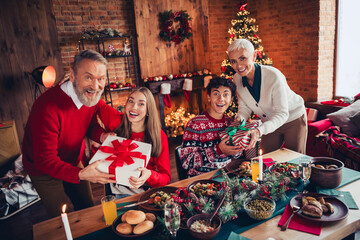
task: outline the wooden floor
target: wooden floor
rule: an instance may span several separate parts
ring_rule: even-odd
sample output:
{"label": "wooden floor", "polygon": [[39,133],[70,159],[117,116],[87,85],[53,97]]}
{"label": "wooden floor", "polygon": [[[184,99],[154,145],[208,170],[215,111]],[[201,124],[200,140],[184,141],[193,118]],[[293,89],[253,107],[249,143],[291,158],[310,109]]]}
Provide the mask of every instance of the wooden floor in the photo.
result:
{"label": "wooden floor", "polygon": [[[37,223],[48,219],[45,208],[40,201],[27,208],[13,216],[5,220],[0,221],[0,239],[9,240],[22,240],[33,239],[32,226]],[[175,156],[174,151],[177,146],[181,144],[182,138],[178,137],[179,138],[169,138],[169,149],[170,157],[171,173],[172,177],[171,182],[174,182],[178,180],[178,176],[176,167]],[[94,199],[95,204],[100,204],[100,200],[104,195],[104,188],[102,184],[92,184],[92,188]],[[71,212],[72,207],[69,207]]]}

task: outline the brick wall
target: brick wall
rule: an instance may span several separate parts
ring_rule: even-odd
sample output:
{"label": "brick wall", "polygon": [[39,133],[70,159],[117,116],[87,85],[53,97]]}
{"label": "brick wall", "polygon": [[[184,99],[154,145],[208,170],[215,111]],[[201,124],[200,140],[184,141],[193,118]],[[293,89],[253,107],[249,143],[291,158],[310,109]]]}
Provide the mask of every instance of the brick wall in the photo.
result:
{"label": "brick wall", "polygon": [[[335,26],[335,0],[309,0],[305,1],[291,0],[262,0],[258,1],[248,0],[247,10],[250,12],[250,16],[256,19],[265,52],[273,61],[274,66],[284,73],[291,88],[308,102],[333,98],[333,65]],[[133,5],[133,1],[121,0],[98,1],[82,0],[53,0],[53,7],[56,20],[59,40],[65,71],[69,68],[74,55],[78,52],[77,40],[80,38],[82,31],[93,28],[101,29],[110,27],[122,32],[129,32],[134,35],[136,31]],[[209,30],[211,59],[209,69],[216,74],[220,74],[220,66],[226,55],[229,37],[228,31],[231,21],[239,9],[238,2],[231,0],[209,0]],[[118,61],[114,62],[110,59],[109,72],[111,81],[124,78],[124,64]]]}
{"label": "brick wall", "polygon": [[[316,0],[301,1],[295,0],[282,0],[278,1],[268,0],[254,1],[256,0],[247,0],[248,4],[246,8],[250,13],[250,17],[256,18],[256,23],[259,27],[259,31],[264,50],[273,61],[273,66],[279,69],[287,78],[288,83],[293,90],[300,95],[307,101],[313,101],[332,98],[333,66],[332,62],[334,31],[334,6],[335,0],[320,1]],[[229,34],[227,32],[230,26],[230,21],[238,11],[239,7],[237,2],[232,1],[212,0],[209,7],[210,16],[209,20],[210,28],[210,41],[212,49],[212,53],[211,68],[214,73],[219,74],[221,63],[226,56],[225,53],[228,43]]]}
{"label": "brick wall", "polygon": [[[133,4],[133,0],[99,0],[95,1],[87,0],[53,0],[53,9],[56,20],[56,23],[63,64],[66,72],[70,69],[75,54],[79,53],[78,43],[83,31],[94,29],[100,30],[110,28],[116,29],[118,31],[124,33],[128,33],[134,36],[136,32]],[[112,59],[108,59],[109,65],[109,76],[111,81],[122,81],[127,77],[128,77],[125,71],[125,58],[116,58]],[[123,48],[123,41],[115,40],[105,42],[105,49],[108,50],[109,44],[113,44],[115,48],[119,50]],[[85,49],[92,49],[96,50],[96,44],[86,44]],[[134,74],[134,69],[132,69],[132,73]]]}

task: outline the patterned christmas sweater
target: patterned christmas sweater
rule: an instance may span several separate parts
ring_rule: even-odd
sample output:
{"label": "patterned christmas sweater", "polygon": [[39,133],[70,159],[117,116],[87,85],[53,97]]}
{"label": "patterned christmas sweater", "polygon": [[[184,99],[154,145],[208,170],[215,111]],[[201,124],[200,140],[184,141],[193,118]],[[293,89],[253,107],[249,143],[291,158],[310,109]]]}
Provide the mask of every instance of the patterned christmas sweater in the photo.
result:
{"label": "patterned christmas sweater", "polygon": [[192,176],[197,175],[224,167],[231,161],[231,156],[228,156],[222,153],[218,146],[221,140],[218,133],[224,130],[233,120],[225,114],[222,119],[214,119],[206,112],[202,113],[189,121],[185,129],[183,137],[183,142],[180,155],[183,168],[188,171],[186,175]]}

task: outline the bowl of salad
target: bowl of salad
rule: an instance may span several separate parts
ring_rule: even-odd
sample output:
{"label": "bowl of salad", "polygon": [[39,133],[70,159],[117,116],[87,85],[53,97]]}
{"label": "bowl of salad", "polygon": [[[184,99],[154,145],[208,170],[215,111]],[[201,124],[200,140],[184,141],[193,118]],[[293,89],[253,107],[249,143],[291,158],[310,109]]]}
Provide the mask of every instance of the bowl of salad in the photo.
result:
{"label": "bowl of salad", "polygon": [[189,193],[193,193],[198,197],[205,196],[210,197],[214,195],[220,188],[220,183],[216,181],[212,180],[199,180],[191,183],[187,186],[187,190]]}
{"label": "bowl of salad", "polygon": [[285,175],[289,177],[299,179],[298,168],[298,164],[297,164],[285,162],[281,163],[278,163],[274,164],[269,167],[269,172],[274,174],[278,174]]}

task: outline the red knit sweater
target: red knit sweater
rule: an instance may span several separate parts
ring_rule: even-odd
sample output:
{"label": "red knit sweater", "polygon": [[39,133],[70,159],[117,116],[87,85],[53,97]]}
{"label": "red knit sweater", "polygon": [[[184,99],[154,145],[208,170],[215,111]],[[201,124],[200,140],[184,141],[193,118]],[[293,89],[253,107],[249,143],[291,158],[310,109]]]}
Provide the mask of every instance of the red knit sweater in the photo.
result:
{"label": "red knit sweater", "polygon": [[89,137],[95,141],[99,142],[100,136],[104,131],[97,123],[95,114],[100,105],[106,105],[102,100],[96,105],[92,107],[83,106],[78,110],[71,98],[58,86],[48,90],[37,99],[33,105],[28,121],[26,125],[22,148],[24,169],[31,175],[39,176],[46,175],[72,183],[79,183],[79,179],[78,174],[81,169],[76,167],[80,160],[79,156],[85,135]]}
{"label": "red knit sweater", "polygon": [[[170,164],[169,155],[168,140],[166,135],[161,129],[161,154],[157,157],[151,157],[147,166],[147,169],[151,170],[151,175],[146,182],[152,187],[157,187],[166,185],[170,183],[171,177]],[[123,113],[117,111],[111,107],[107,105],[102,105],[99,109],[98,113],[101,120],[104,124],[107,131],[115,131],[120,124],[122,119]],[[138,133],[133,132],[130,139],[143,142],[144,140],[144,132]]]}

